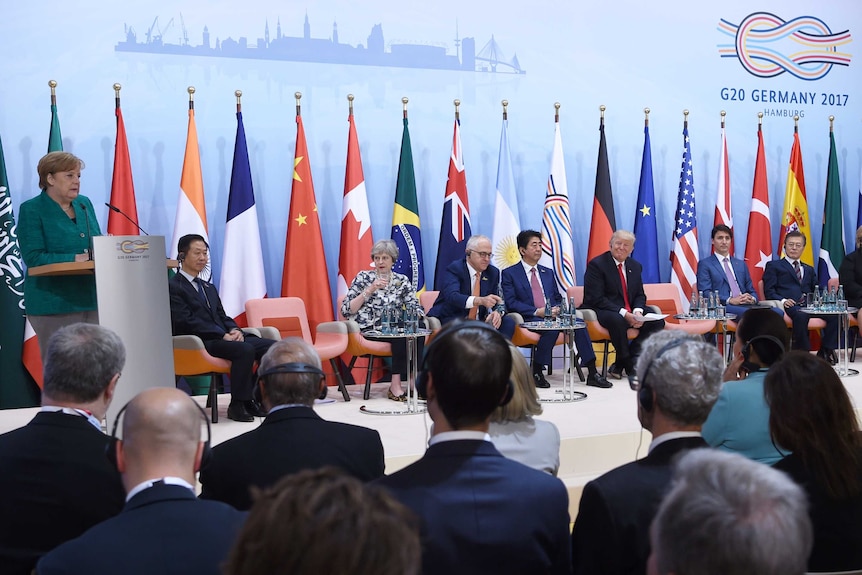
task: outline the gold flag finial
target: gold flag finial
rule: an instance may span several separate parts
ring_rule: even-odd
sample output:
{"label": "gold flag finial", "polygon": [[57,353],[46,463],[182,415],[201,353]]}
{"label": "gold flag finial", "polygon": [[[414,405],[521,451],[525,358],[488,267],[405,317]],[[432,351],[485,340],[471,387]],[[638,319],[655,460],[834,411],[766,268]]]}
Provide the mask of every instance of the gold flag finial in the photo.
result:
{"label": "gold flag finial", "polygon": [[759,126],[762,125],[763,116],[764,116],[763,112],[758,112],[758,120]]}
{"label": "gold flag finial", "polygon": [[242,91],[240,90],[235,90],[234,95],[235,93],[236,101],[236,107],[237,113],[241,113],[241,108],[242,104],[241,103]]}
{"label": "gold flag finial", "polygon": [[460,121],[460,112],[459,108],[461,103],[460,99],[455,99],[454,98],[453,103],[455,107],[455,117],[456,121]]}
{"label": "gold flag finial", "polygon": [[834,120],[835,119],[834,115],[831,115],[827,118],[829,119],[830,127],[830,132],[834,131],[833,130],[833,126]]}
{"label": "gold flag finial", "polygon": [[119,83],[114,83],[113,86],[114,92],[115,90],[116,97],[119,97],[119,93],[122,88],[121,84]]}
{"label": "gold flag finial", "polygon": [[54,80],[49,80],[48,84],[51,90],[51,103],[52,105],[56,105],[56,88],[58,83]]}
{"label": "gold flag finial", "polygon": [[297,91],[294,95],[296,102],[296,115],[299,116],[301,115],[301,108],[300,101],[302,96],[301,92]]}
{"label": "gold flag finial", "polygon": [[643,111],[644,111],[645,117],[645,127],[649,125],[649,115],[651,111],[649,107],[645,107]]}
{"label": "gold flag finial", "polygon": [[403,108],[403,118],[407,120],[407,107],[409,100],[407,96],[401,98],[401,100]]}
{"label": "gold flag finial", "polygon": [[726,114],[727,114],[725,110],[721,110],[720,112],[721,120],[721,128],[725,128],[725,122]]}
{"label": "gold flag finial", "polygon": [[192,110],[194,109],[194,94],[196,90],[195,90],[194,86],[190,86],[186,89],[189,95],[189,109]]}
{"label": "gold flag finial", "polygon": [[354,100],[355,98],[353,94],[349,94],[348,93],[347,98],[349,105],[349,115],[353,116],[353,112]]}
{"label": "gold flag finial", "polygon": [[554,103],[555,113],[555,123],[559,123],[559,117],[560,109],[561,105],[559,101]]}

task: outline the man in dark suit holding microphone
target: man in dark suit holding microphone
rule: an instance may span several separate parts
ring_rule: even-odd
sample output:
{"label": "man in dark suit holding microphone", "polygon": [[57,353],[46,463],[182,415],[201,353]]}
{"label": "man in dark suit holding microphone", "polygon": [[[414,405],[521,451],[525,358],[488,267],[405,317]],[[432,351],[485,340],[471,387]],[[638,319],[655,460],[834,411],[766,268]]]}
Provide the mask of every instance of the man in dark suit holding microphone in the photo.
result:
{"label": "man in dark suit holding microphone", "polygon": [[208,263],[208,245],[204,238],[197,234],[189,234],[181,237],[178,243],[178,259],[180,263],[180,270],[169,282],[172,327],[173,335],[195,335],[201,338],[208,352],[213,356],[230,360],[231,401],[227,413],[228,418],[242,422],[252,422],[255,416],[262,417],[266,415],[258,403],[253,400],[254,383],[252,370],[255,360],[261,358],[275,341],[245,334],[225,312],[215,286],[211,283],[201,279],[199,275]]}
{"label": "man in dark suit holding microphone", "polygon": [[[549,268],[537,264],[542,256],[541,234],[534,230],[524,230],[519,233],[516,239],[522,261],[503,270],[501,283],[503,295],[509,311],[521,314],[525,321],[538,321],[545,317],[547,302],[551,307],[551,314],[558,314],[562,297],[557,287],[553,271]],[[549,365],[552,359],[552,353],[559,331],[543,331],[540,336],[533,362],[533,375],[537,387],[544,388],[550,387],[543,374],[544,366]],[[583,365],[588,368],[587,385],[604,388],[612,387],[611,383],[596,371],[595,356],[589,336],[582,330],[575,330],[575,342]]]}

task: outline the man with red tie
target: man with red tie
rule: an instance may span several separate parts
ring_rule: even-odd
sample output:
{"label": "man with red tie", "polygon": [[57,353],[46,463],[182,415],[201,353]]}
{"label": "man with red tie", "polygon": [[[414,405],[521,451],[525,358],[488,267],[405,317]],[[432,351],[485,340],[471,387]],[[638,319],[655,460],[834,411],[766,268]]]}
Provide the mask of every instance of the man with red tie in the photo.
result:
{"label": "man with red tie", "polygon": [[[542,256],[541,234],[534,230],[524,230],[519,233],[516,239],[522,261],[503,270],[501,277],[501,287],[508,311],[520,313],[526,321],[538,321],[545,317],[546,309],[546,302],[550,304],[552,313],[558,313],[562,299],[552,269],[537,264]],[[595,355],[588,334],[583,330],[575,330],[575,341],[582,365],[588,368],[589,373],[586,384],[594,387],[609,388],[613,385],[597,371],[595,365]],[[543,331],[540,336],[533,359],[533,374],[536,386],[542,388],[551,387],[543,375],[543,367],[550,363],[553,349],[558,336],[558,331]]]}
{"label": "man with red tie", "polygon": [[[624,370],[630,376],[632,389],[636,388],[634,381],[637,376],[634,363],[643,340],[651,334],[665,328],[664,320],[644,321],[643,315],[647,304],[642,279],[642,265],[630,257],[634,247],[635,237],[633,233],[623,230],[616,230],[610,240],[610,250],[592,259],[587,265],[584,280],[584,307],[595,310],[599,323],[608,331],[616,353],[616,361],[608,370],[608,375],[620,380]],[[629,344],[626,331],[631,328],[639,330],[638,336]]]}

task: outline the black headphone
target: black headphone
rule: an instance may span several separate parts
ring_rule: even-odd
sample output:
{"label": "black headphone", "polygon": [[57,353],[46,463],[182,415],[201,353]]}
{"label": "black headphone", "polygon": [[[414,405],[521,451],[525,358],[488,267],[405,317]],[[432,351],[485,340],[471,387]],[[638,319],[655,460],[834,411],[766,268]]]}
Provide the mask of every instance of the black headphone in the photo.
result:
{"label": "black headphone", "polygon": [[[109,442],[106,446],[106,456],[109,462],[114,468],[118,468],[117,457],[117,445],[120,441],[116,436],[122,414],[125,412],[131,401],[123,406],[117,414],[113,425]],[[211,442],[211,428],[209,419],[205,411],[197,402],[190,398],[190,400],[197,409],[206,425],[207,433],[206,441],[204,442],[200,464],[201,471],[208,464],[212,457]]]}
{"label": "black headphone", "polygon": [[[437,345],[437,342],[448,337],[453,337],[450,335],[464,328],[474,328],[480,330],[485,330],[494,334],[505,341],[505,338],[499,333],[497,329],[487,323],[474,320],[470,321],[458,321],[456,320],[443,327],[435,336],[425,349],[420,370],[417,375],[415,383],[415,387],[417,392],[420,397],[427,397],[427,385],[429,370],[428,363],[433,351]],[[510,402],[514,394],[514,383],[508,378],[506,390],[499,405],[504,406]],[[506,342],[507,353],[508,351],[508,343]]]}
{"label": "black headphone", "polygon": [[771,335],[764,334],[753,337],[747,342],[745,344],[741,350],[743,361],[741,368],[745,370],[749,373],[757,372],[761,367],[749,361],[752,343],[758,340],[770,341],[775,344],[778,349],[780,349],[780,355],[785,354],[785,347],[782,341]]}
{"label": "black headphone", "polygon": [[[319,375],[325,382],[326,376],[325,372],[313,365],[299,362],[291,362],[277,365],[257,374],[258,380],[274,374],[296,374],[309,373]],[[328,393],[328,388],[325,384],[317,399],[325,399]],[[255,386],[255,392],[259,392],[259,386]]]}
{"label": "black headphone", "polygon": [[652,367],[659,358],[672,349],[676,348],[691,340],[686,337],[679,337],[667,343],[657,351],[645,368],[643,375],[639,378],[638,397],[638,401],[642,408],[646,412],[652,412],[654,405],[654,400],[652,387],[647,382],[647,377]]}

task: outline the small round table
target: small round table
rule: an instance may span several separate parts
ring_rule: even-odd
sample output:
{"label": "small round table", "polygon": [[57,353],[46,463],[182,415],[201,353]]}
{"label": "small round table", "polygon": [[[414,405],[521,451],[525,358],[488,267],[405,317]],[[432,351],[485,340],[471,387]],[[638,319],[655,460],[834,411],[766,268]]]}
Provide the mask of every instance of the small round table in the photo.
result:
{"label": "small round table", "polygon": [[[802,307],[801,310],[805,313],[813,316],[822,317],[838,316],[839,324],[839,333],[843,334],[844,338],[844,345],[839,347],[839,353],[842,357],[835,369],[840,377],[854,376],[859,374],[858,370],[850,368],[848,364],[849,352],[848,348],[849,322],[849,314],[855,314],[859,308],[852,307],[848,307],[844,310],[828,310],[820,308]],[[840,352],[843,351],[843,355]]]}
{"label": "small round table", "polygon": [[565,354],[563,367],[564,373],[562,396],[549,398],[540,397],[540,402],[551,403],[569,403],[586,399],[588,394],[574,389],[575,374],[574,369],[576,358],[574,347],[574,330],[583,329],[587,326],[582,320],[578,320],[573,324],[565,324],[559,321],[555,321],[546,323],[541,321],[521,323],[519,327],[536,332],[558,331],[564,333],[569,353]]}
{"label": "small round table", "polygon": [[407,361],[408,367],[406,389],[408,399],[404,408],[379,409],[370,408],[364,405],[360,407],[360,412],[372,415],[403,415],[422,414],[426,412],[426,408],[419,405],[418,394],[415,388],[415,382],[418,371],[418,359],[416,340],[431,335],[432,330],[422,328],[408,332],[403,329],[399,329],[395,333],[385,334],[374,331],[363,332],[381,340],[406,339]]}

